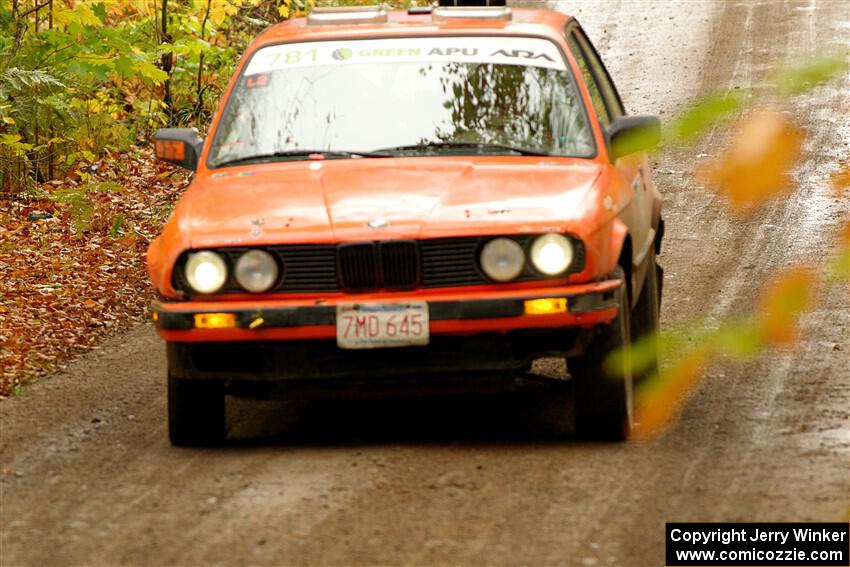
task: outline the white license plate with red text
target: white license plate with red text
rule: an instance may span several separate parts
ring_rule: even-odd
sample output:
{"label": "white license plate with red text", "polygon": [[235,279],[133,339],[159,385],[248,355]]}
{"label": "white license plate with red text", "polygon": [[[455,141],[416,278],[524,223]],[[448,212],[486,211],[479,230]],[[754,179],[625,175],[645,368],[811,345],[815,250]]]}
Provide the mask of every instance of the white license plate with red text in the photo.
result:
{"label": "white license plate with red text", "polygon": [[429,341],[429,310],[426,302],[408,302],[396,304],[350,304],[337,306],[336,329],[338,347],[345,349],[364,349],[427,345]]}

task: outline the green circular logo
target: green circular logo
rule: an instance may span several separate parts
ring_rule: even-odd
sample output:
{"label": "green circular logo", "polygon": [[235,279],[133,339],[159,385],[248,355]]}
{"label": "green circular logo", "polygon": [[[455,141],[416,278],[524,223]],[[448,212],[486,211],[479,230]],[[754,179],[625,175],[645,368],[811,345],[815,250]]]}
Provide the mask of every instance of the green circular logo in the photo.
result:
{"label": "green circular logo", "polygon": [[332,53],[333,58],[337,60],[344,60],[349,59],[353,56],[353,52],[347,48],[339,48]]}

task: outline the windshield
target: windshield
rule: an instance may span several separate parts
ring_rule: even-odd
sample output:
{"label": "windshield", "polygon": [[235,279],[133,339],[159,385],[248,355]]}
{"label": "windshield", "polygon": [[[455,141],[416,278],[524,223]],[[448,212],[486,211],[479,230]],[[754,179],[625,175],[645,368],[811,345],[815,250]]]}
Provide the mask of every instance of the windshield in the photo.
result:
{"label": "windshield", "polygon": [[353,157],[359,155],[521,154],[589,157],[594,154],[594,143],[582,103],[558,46],[545,39],[516,37],[441,37],[298,43],[266,47],[255,53],[235,87],[219,124],[208,161],[212,167],[253,160],[304,159],[311,152],[328,152],[327,157]]}

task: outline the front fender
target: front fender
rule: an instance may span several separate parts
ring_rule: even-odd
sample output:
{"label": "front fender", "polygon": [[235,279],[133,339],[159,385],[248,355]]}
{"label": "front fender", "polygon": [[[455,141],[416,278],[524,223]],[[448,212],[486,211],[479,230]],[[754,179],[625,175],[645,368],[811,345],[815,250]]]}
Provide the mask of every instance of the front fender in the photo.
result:
{"label": "front fender", "polygon": [[[600,278],[612,273],[617,265],[629,235],[627,226],[619,217],[613,217],[590,236],[589,246],[596,259],[594,263],[594,276]],[[631,265],[623,267],[630,269]]]}
{"label": "front fender", "polygon": [[181,200],[164,226],[161,234],[152,241],[148,248],[146,259],[148,272],[153,287],[163,296],[175,298],[182,295],[172,287],[171,281],[173,268],[179,255],[191,247],[186,231],[182,229],[180,225],[183,217],[184,201]]}

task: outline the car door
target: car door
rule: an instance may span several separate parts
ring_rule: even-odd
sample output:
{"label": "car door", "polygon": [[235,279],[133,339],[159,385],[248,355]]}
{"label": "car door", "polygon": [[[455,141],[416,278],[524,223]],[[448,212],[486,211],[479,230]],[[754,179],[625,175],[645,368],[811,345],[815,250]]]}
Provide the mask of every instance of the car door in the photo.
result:
{"label": "car door", "polygon": [[[638,296],[640,284],[644,279],[646,265],[645,260],[654,241],[655,234],[652,223],[654,203],[649,190],[648,175],[648,162],[645,154],[639,153],[622,157],[612,164],[632,193],[632,200],[630,205],[619,214],[628,227],[632,241],[633,283],[633,299]],[[613,120],[626,114],[622,102],[614,84],[591,42],[578,24],[574,23],[567,30],[568,45],[578,63],[589,91],[593,105],[603,130],[606,130]]]}

